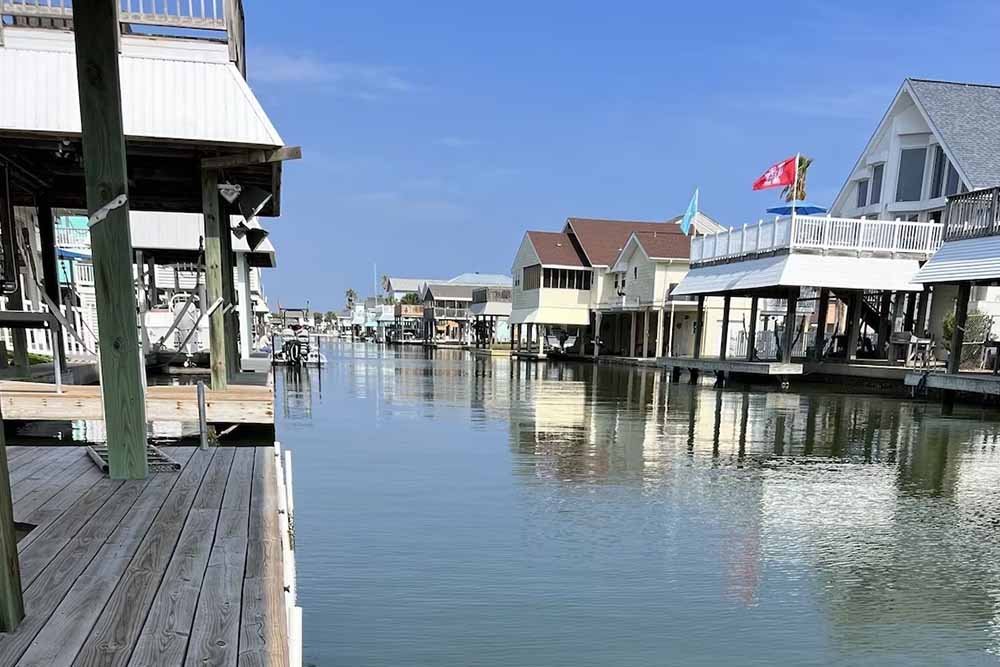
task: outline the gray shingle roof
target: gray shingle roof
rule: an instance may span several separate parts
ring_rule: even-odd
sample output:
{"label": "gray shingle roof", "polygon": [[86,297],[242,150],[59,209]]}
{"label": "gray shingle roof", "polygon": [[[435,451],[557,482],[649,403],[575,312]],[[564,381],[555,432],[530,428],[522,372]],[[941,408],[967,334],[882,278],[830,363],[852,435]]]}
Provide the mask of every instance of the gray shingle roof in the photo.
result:
{"label": "gray shingle roof", "polygon": [[914,79],[909,79],[911,89],[944,142],[975,189],[1000,185],[1000,87],[996,86]]}

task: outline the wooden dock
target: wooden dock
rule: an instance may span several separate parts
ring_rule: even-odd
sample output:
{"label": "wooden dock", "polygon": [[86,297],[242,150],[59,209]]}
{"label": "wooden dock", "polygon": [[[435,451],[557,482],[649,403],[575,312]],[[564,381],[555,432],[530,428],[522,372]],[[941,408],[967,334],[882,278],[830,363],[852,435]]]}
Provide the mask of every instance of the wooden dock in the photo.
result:
{"label": "wooden dock", "polygon": [[101,474],[81,447],[7,447],[15,520],[36,526],[18,541],[26,617],[12,634],[0,634],[0,665],[288,665],[288,644],[279,513],[278,465],[273,447],[164,448],[168,454],[184,465],[179,472],[153,472],[146,480],[111,480]]}
{"label": "wooden dock", "polygon": [[[103,420],[104,416],[101,388],[95,385],[62,385],[62,393],[57,393],[54,384],[11,381],[0,381],[0,406],[4,420],[44,421]],[[227,389],[219,391],[207,390],[206,395],[207,422],[214,423],[274,424],[274,404],[272,388],[266,386],[229,384]],[[199,420],[196,386],[153,386],[146,389],[146,420],[195,422]]]}

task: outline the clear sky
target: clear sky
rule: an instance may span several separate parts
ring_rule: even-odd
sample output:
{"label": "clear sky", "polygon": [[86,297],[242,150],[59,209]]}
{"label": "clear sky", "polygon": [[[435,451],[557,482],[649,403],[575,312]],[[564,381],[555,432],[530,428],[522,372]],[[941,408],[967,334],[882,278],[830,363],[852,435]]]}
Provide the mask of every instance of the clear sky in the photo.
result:
{"label": "clear sky", "polygon": [[345,288],[371,293],[374,272],[415,277],[447,277],[466,271],[507,273],[525,229],[558,230],[568,216],[655,220],[681,214],[698,185],[702,210],[728,226],[756,220],[777,198],[777,191],[752,192],[749,185],[769,165],[798,151],[815,158],[809,177],[809,199],[830,204],[902,81],[907,76],[1000,84],[1000,2],[843,1],[695,2],[391,2],[340,0],[246,0],[250,82],[286,142],[303,146],[304,160],[285,166],[282,218],[266,222],[277,248],[279,268],[264,274],[271,305],[310,305],[321,310],[343,307]]}

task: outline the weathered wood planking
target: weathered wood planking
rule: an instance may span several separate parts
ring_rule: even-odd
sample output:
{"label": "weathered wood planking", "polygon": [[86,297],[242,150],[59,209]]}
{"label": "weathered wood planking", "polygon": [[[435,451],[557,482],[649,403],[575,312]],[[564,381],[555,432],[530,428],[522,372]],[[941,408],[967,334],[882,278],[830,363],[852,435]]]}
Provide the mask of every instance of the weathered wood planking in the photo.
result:
{"label": "weathered wood planking", "polygon": [[[0,383],[0,407],[5,419],[31,421],[103,420],[105,416],[99,386],[65,386],[62,394],[56,394],[54,385],[5,381]],[[274,424],[274,404],[271,389],[267,387],[230,385],[225,391],[207,391],[206,406],[208,421],[214,423],[241,423]],[[175,421],[198,422],[197,388],[191,386],[179,387],[148,387],[146,401],[146,417],[151,421]]]}
{"label": "weathered wood planking", "polygon": [[[226,487],[211,554],[204,580],[188,648],[185,665],[236,665],[239,645],[242,587],[248,545],[251,485],[247,484],[230,483]],[[253,480],[254,450],[239,449],[234,461],[230,476],[237,480]]]}
{"label": "weathered wood planking", "polygon": [[258,448],[256,452],[251,502],[251,517],[243,587],[238,664],[247,667],[287,666],[288,660],[282,565],[282,551],[279,534],[275,460],[274,451],[268,448]]}
{"label": "weathered wood planking", "polygon": [[14,507],[15,517],[23,516],[29,514],[49,501],[64,488],[91,469],[95,467],[93,461],[81,449],[80,456],[75,458],[68,467],[62,470],[57,474],[46,479],[14,501]]}
{"label": "weathered wood planking", "polygon": [[[15,631],[0,637],[0,664],[14,665],[49,619],[66,594],[90,563],[104,542],[125,516],[139,497],[146,485],[145,480],[130,480],[122,483],[109,500],[101,506],[45,567],[43,571],[35,574],[31,584],[26,586],[24,593],[26,617]],[[45,545],[46,541],[36,540],[31,547]]]}
{"label": "weathered wood planking", "polygon": [[[196,464],[186,468],[180,474],[164,473],[154,475],[126,516],[105,542],[100,551],[70,589],[17,664],[20,667],[48,666],[55,667],[71,665],[114,589],[113,582],[117,582],[128,565],[158,512],[184,476],[200,474]],[[172,453],[179,462],[186,463],[193,453],[193,448],[178,448]]]}
{"label": "weathered wood planking", "polygon": [[129,665],[181,665],[184,659],[206,568],[208,564],[220,511],[236,450],[232,449],[219,449],[216,453],[194,501],[159,589],[156,594],[145,623],[138,633],[136,646]]}
{"label": "weathered wood planking", "polygon": [[218,450],[196,450],[188,466],[197,465],[195,473],[180,481],[177,486],[178,492],[170,496],[157,516],[78,654],[75,664],[89,666],[127,664],[141,628],[172,556],[194,499]]}

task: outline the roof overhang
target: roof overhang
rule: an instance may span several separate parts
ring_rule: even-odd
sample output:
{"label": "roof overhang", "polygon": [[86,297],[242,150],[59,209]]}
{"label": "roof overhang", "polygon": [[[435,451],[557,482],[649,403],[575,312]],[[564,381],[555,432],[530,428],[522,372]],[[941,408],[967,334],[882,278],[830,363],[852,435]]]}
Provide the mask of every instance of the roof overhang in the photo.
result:
{"label": "roof overhang", "polygon": [[578,308],[574,309],[536,308],[532,309],[513,309],[509,318],[512,324],[520,324],[531,323],[559,325],[565,324],[574,325],[588,325],[590,321],[589,309]]}
{"label": "roof overhang", "polygon": [[470,313],[477,316],[502,316],[500,317],[510,316],[512,312],[512,304],[509,302],[500,302],[492,301],[483,303],[483,302],[470,304],[469,309]]}
{"label": "roof overhang", "polygon": [[844,290],[870,290],[921,291],[922,285],[912,282],[920,266],[917,259],[860,257],[792,253],[750,260],[718,264],[691,268],[673,292],[673,296],[750,293],[755,290],[789,287],[825,287]]}
{"label": "roof overhang", "polygon": [[966,282],[989,283],[1000,281],[1000,235],[945,242],[941,247],[919,270],[914,279],[929,284],[942,284]]}

